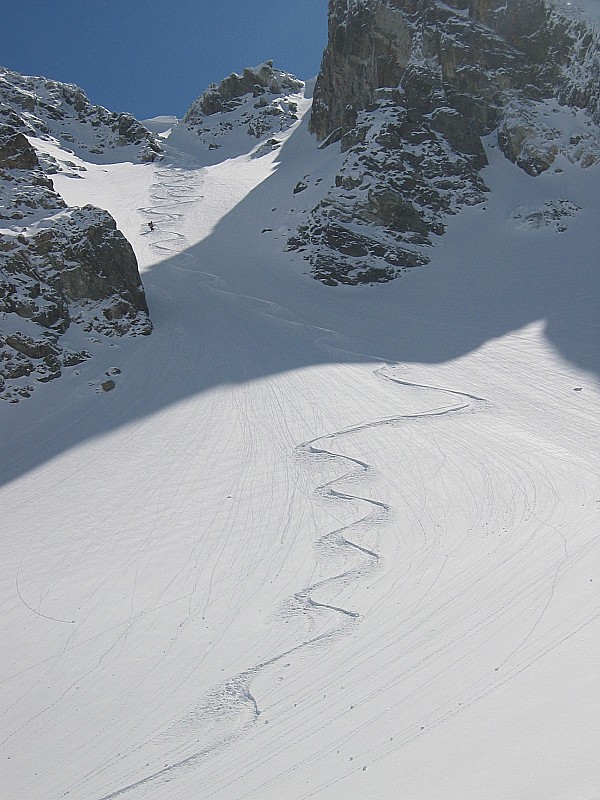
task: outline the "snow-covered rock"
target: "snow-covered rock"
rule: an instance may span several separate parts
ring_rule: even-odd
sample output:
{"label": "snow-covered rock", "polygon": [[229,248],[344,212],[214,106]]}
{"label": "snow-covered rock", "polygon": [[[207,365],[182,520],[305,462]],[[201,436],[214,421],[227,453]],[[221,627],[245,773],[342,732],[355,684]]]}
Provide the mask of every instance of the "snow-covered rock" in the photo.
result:
{"label": "snow-covered rock", "polygon": [[65,208],[65,203],[55,192],[51,181],[43,172],[35,150],[26,137],[12,126],[0,124],[0,221],[18,222],[25,225],[43,216],[50,211]]}
{"label": "snow-covered rock", "polygon": [[218,84],[214,84],[204,91],[191,105],[184,118],[169,137],[169,141],[176,144],[179,138],[192,134],[196,148],[206,153],[220,151],[214,154],[220,160],[251,151],[258,157],[280,146],[278,135],[287,130],[298,121],[298,102],[304,83],[292,75],[275,68],[270,60],[256,67],[244,69],[241,74],[233,73]]}
{"label": "snow-covered rock", "polygon": [[151,161],[160,156],[161,147],[156,137],[130,114],[112,112],[100,106],[92,104],[80,87],[51,80],[41,77],[26,76],[0,67],[0,121],[18,128],[23,134],[46,139],[55,139],[64,149],[71,150],[91,162],[130,160]]}
{"label": "snow-covered rock", "polygon": [[430,245],[431,237],[443,234],[445,228],[444,217],[454,214],[464,205],[474,205],[483,201],[487,190],[477,168],[485,158],[484,151],[472,153],[458,152],[438,129],[455,115],[462,126],[462,118],[455,112],[440,109],[432,118],[412,113],[385,93],[369,109],[358,114],[356,126],[342,138],[342,148],[347,148],[347,157],[335,180],[335,184],[288,243],[289,249],[305,252],[317,279],[332,285],[338,282],[349,284],[381,282],[392,279],[402,271],[428,262],[424,248]]}
{"label": "snow-covered rock", "polygon": [[447,217],[464,206],[484,201],[485,186],[479,173],[488,161],[480,138],[497,130],[498,144],[509,159],[534,177],[551,168],[559,154],[586,168],[600,162],[598,144],[598,91],[600,68],[597,25],[570,6],[543,0],[455,0],[451,2],[400,0],[332,0],[329,9],[329,40],[315,89],[310,127],[324,147],[340,141],[347,158],[333,185],[290,241],[290,247],[304,252],[315,277],[328,283],[354,283],[390,280],[406,267],[428,263],[427,249],[447,225]]}
{"label": "snow-covered rock", "polygon": [[[243,102],[242,98],[251,93],[255,99],[266,94],[273,95],[280,95],[285,92],[292,93],[299,91],[302,87],[303,83],[290,74],[274,69],[272,62],[266,62],[254,68],[247,68],[240,74],[233,73],[218,84],[210,87],[192,104],[185,117],[185,122],[189,124],[199,123],[206,116],[210,116],[218,112],[229,111],[240,106]],[[259,108],[267,106],[265,104],[256,104]]]}
{"label": "snow-covered rock", "polygon": [[[33,93],[25,103],[23,91],[20,87],[11,97],[17,103],[15,108],[4,107],[0,118],[12,123],[0,123],[0,397],[14,402],[31,394],[36,382],[46,382],[60,376],[64,367],[76,365],[90,356],[86,348],[74,350],[63,343],[62,338],[72,324],[79,325],[83,333],[107,336],[149,334],[152,329],[134,252],[109,213],[94,207],[68,208],[44,170],[57,171],[49,158],[40,159],[28,137],[36,140],[45,135],[30,112],[23,110],[23,104],[35,110],[39,99]],[[49,84],[56,92],[60,84]],[[85,102],[79,98],[78,107]]]}
{"label": "snow-covered rock", "polygon": [[563,155],[574,163],[579,162],[584,169],[600,162],[600,143],[598,139],[598,128],[588,115],[567,106],[561,106],[557,100],[551,98],[543,102],[534,102],[524,99],[515,99],[508,104],[498,128],[498,142],[506,157],[531,175],[536,176],[549,169],[554,163],[558,155]]}
{"label": "snow-covered rock", "polygon": [[149,334],[152,329],[134,252],[108,212],[88,206],[81,209],[63,209],[18,232],[3,230],[0,234],[0,375],[2,379],[0,398],[14,400],[32,393],[34,381],[44,382],[60,376],[63,367],[72,366],[89,357],[88,351],[73,352],[62,344],[61,337],[73,323],[80,325],[83,332],[101,334],[105,336]]}
{"label": "snow-covered rock", "polygon": [[511,219],[516,229],[529,230],[534,230],[546,228],[553,228],[558,232],[564,232],[568,226],[568,218],[572,217],[582,209],[574,202],[564,199],[549,201],[540,206],[520,206],[512,212]]}

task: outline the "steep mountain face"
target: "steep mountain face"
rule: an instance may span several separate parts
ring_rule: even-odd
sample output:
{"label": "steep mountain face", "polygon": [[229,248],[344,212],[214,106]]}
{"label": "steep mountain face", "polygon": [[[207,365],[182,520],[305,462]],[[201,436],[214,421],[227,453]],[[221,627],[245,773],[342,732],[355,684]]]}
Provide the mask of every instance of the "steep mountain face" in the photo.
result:
{"label": "steep mountain face", "polygon": [[[89,349],[66,346],[64,334],[75,324],[91,343],[101,336],[146,335],[153,330],[134,252],[108,213],[92,206],[70,209],[56,191],[50,176],[60,170],[77,178],[85,166],[69,160],[70,152],[86,163],[146,162],[164,158],[163,146],[158,138],[129,114],[115,114],[91,103],[80,88],[40,78],[26,77],[0,68],[0,398],[15,402],[30,395],[36,384],[58,378],[65,369],[90,357]],[[298,108],[304,83],[288,73],[275,69],[270,61],[231,76],[205,90],[191,106],[184,119],[174,124],[167,145],[186,158],[206,164],[249,153],[256,159],[280,147],[279,135],[298,122]]]}
{"label": "steep mountain face", "polygon": [[449,4],[430,0],[331,0],[329,8],[329,40],[315,90],[311,128],[325,146],[339,141],[347,157],[334,186],[290,243],[290,248],[304,250],[316,277],[328,283],[353,283],[389,280],[406,268],[427,263],[427,246],[444,231],[447,217],[466,205],[484,202],[486,189],[479,172],[487,161],[481,138],[492,133],[506,157],[533,176],[552,168],[560,155],[587,167],[600,161],[596,123],[600,122],[598,31],[564,7],[562,11],[547,0],[450,0]]}
{"label": "steep mountain face", "polygon": [[0,293],[0,398],[15,402],[30,395],[36,384],[58,378],[65,368],[76,365],[91,356],[86,348],[75,349],[64,343],[64,334],[75,324],[91,342],[96,336],[147,335],[153,330],[134,252],[109,213],[93,206],[70,209],[55,190],[49,174],[58,170],[55,161],[47,156],[39,157],[31,141],[43,139],[87,153],[88,160],[95,156],[109,160],[116,147],[143,160],[161,153],[151,134],[128,115],[114,115],[90,104],[78,88],[3,71],[0,77]]}

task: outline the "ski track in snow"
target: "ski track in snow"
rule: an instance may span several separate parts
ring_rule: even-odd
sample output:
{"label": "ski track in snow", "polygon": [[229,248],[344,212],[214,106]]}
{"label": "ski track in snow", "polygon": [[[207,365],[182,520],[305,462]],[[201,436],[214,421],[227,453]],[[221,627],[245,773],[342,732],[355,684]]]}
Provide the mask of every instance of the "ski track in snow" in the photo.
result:
{"label": "ski track in snow", "polygon": [[[313,638],[303,641],[294,647],[229,679],[203,702],[206,715],[225,709],[231,722],[232,716],[249,717],[249,721],[241,725],[238,733],[230,734],[192,754],[128,785],[103,796],[98,800],[113,800],[158,780],[171,777],[173,772],[191,766],[216,750],[228,746],[237,736],[247,734],[260,715],[259,705],[250,688],[252,680],[260,673],[293,653],[321,645],[349,632],[360,619],[360,613],[355,610],[343,608],[313,599],[312,592],[323,591],[339,582],[347,583],[360,580],[376,567],[379,560],[378,552],[351,541],[352,530],[358,528],[375,528],[391,510],[386,504],[336,488],[350,481],[358,480],[371,469],[368,464],[319,445],[324,442],[333,443],[340,438],[377,427],[401,424],[429,418],[482,410],[488,406],[487,401],[476,396],[437,387],[427,387],[387,376],[382,368],[373,373],[402,386],[418,388],[432,388],[456,397],[459,401],[455,405],[409,416],[402,415],[382,420],[371,421],[345,430],[341,430],[298,445],[295,456],[308,462],[315,457],[340,461],[351,469],[342,475],[320,486],[317,490],[318,494],[332,501],[365,504],[371,507],[368,513],[352,524],[324,534],[317,544],[320,551],[337,549],[353,553],[357,563],[345,571],[313,584],[294,594],[282,610],[287,615],[305,614],[310,618],[323,611],[331,612],[334,619],[332,629]],[[197,725],[202,726],[202,716]]]}
{"label": "ski track in snow", "polygon": [[[226,680],[201,702],[194,727],[203,728],[206,717],[225,712],[230,729],[192,754],[180,760],[172,752],[173,762],[129,784],[102,796],[99,800],[112,800],[159,781],[171,778],[179,770],[199,764],[203,758],[229,745],[240,736],[247,735],[260,716],[259,704],[251,691],[252,680],[273,665],[294,653],[324,645],[350,632],[360,620],[360,611],[341,607],[314,598],[312,594],[324,595],[331,586],[359,581],[378,567],[379,555],[377,550],[352,541],[352,530],[366,529],[375,540],[377,527],[390,513],[390,506],[375,499],[361,496],[344,489],[346,484],[358,482],[372,468],[366,463],[333,450],[335,442],[361,431],[482,410],[489,405],[483,398],[439,387],[430,387],[398,379],[385,373],[395,365],[387,365],[374,371],[374,376],[403,387],[434,390],[453,398],[454,402],[421,414],[403,415],[373,421],[325,435],[298,445],[293,457],[309,466],[313,460],[328,459],[350,468],[342,475],[317,487],[317,494],[326,501],[367,506],[367,513],[351,524],[325,533],[316,544],[321,556],[338,551],[353,563],[343,571],[297,591],[279,611],[287,618],[305,616],[314,627],[325,612],[331,619],[329,629],[303,641],[264,662]],[[156,181],[151,190],[152,204],[138,210],[157,226],[151,247],[171,258],[171,265],[180,270],[199,273],[193,254],[183,252],[189,244],[185,235],[174,229],[183,217],[186,205],[192,205],[204,197],[197,192],[197,183],[190,182],[185,170],[163,165],[156,170]],[[257,304],[267,314],[287,324],[302,324],[290,319],[285,309],[259,298],[237,295],[238,300]],[[103,773],[109,773],[115,764],[108,764],[85,777],[79,785],[54,797],[64,797],[94,781]],[[315,329],[320,345],[350,355],[357,355],[333,345],[334,331]],[[230,294],[215,275],[203,272],[209,290]]]}
{"label": "ski track in snow", "polygon": [[[316,494],[326,502],[366,507],[366,511],[354,522],[324,533],[316,543],[316,550],[322,559],[341,555],[348,565],[345,569],[295,592],[278,611],[286,618],[307,617],[310,627],[322,627],[323,613],[331,619],[326,630],[226,680],[203,700],[193,714],[195,731],[210,727],[210,719],[217,715],[225,717],[227,725],[195,752],[178,760],[178,748],[163,752],[163,760],[169,761],[162,768],[101,796],[96,800],[111,800],[145,789],[151,784],[170,781],[183,769],[201,766],[203,759],[224,750],[240,738],[249,735],[261,716],[260,702],[251,691],[252,681],[292,654],[318,649],[352,632],[361,619],[360,609],[337,606],[322,599],[333,587],[360,582],[379,567],[380,555],[377,548],[378,528],[394,511],[389,505],[374,498],[357,494],[345,487],[358,485],[372,470],[371,464],[336,451],[336,443],[371,430],[443,420],[458,415],[487,412],[492,406],[485,398],[443,387],[420,384],[397,378],[393,372],[400,365],[386,364],[373,372],[373,377],[409,389],[423,389],[438,392],[447,402],[426,412],[372,420],[300,443],[292,456],[310,471],[312,462],[326,460],[343,466],[346,472],[318,486]],[[532,639],[551,602],[562,570],[571,560],[564,537],[556,530],[562,542],[564,555],[550,577],[543,575],[535,588],[549,593],[531,629],[495,669],[499,676],[484,675],[470,687],[459,708],[449,708],[450,703],[431,711],[425,726],[373,754],[370,760],[372,764],[430,731],[510,680],[564,640],[556,641],[519,659],[519,654]],[[185,235],[170,229],[184,214],[173,209],[200,199],[183,172],[163,167],[157,171],[157,184],[153,191],[154,204],[139,211],[159,223],[160,234],[151,245],[166,255],[177,257],[170,262],[178,269],[199,273],[194,256],[181,252],[188,244]],[[302,324],[290,319],[283,308],[255,297],[236,295],[236,300],[257,304],[267,314],[287,324]],[[332,344],[336,337],[333,331],[316,329],[320,346],[354,355]],[[75,789],[82,789],[103,774],[108,775],[115,764],[108,764],[88,775]],[[231,295],[216,276],[203,271],[209,290]],[[507,612],[516,599],[513,595],[492,617],[476,623],[475,628],[491,625],[497,615]],[[297,798],[303,800],[319,795],[337,782],[332,781]],[[445,645],[446,650],[468,643],[474,629],[469,629],[460,640]],[[221,790],[206,787],[203,798],[215,797]],[[360,544],[353,540],[353,532],[361,530]],[[422,611],[428,598],[425,593],[417,609]],[[236,798],[256,797],[256,792],[251,791]],[[582,625],[599,616],[596,610]],[[239,774],[222,788],[232,787]],[[68,797],[70,791],[53,797]],[[512,661],[507,675],[503,670]],[[444,568],[442,564],[434,584]],[[272,788],[267,782],[261,789]],[[576,634],[578,627],[565,638]],[[184,265],[175,263],[184,258]]]}
{"label": "ski track in snow", "polygon": [[[190,182],[187,172],[182,169],[165,165],[157,169],[155,173],[156,181],[151,189],[153,202],[151,206],[137,209],[144,215],[159,225],[162,238],[156,238],[152,243],[152,247],[159,251],[168,255],[178,254],[188,243],[186,237],[182,234],[174,230],[168,230],[165,226],[175,224],[183,218],[186,206],[192,206],[204,196],[196,193],[196,185]],[[173,247],[174,243],[179,243],[181,247]]]}
{"label": "ski track in snow", "polygon": [[[545,506],[560,507],[560,489],[542,463],[499,450],[486,460],[462,445],[463,427],[449,441],[460,447],[458,456],[443,452],[432,477],[420,473],[417,433],[425,428],[432,438],[458,420],[480,421],[497,413],[491,402],[476,394],[402,379],[402,365],[384,361],[373,354],[370,381],[429,397],[426,410],[371,419],[300,442],[288,456],[310,486],[313,476],[336,471],[313,490],[315,501],[333,510],[345,523],[321,530],[313,550],[322,577],[297,589],[272,611],[272,629],[291,624],[297,633],[286,632],[287,647],[222,680],[182,717],[148,735],[129,738],[119,752],[63,789],[47,795],[47,800],[70,797],[109,800],[123,796],[189,798],[189,784],[165,786],[191,771],[199,773],[203,798],[258,799],[319,759],[332,764],[346,744],[342,706],[297,683],[302,712],[291,706],[270,724],[280,733],[267,734],[258,724],[264,714],[263,697],[254,687],[292,660],[297,671],[305,659],[326,665],[329,654],[336,654],[339,686],[355,671],[372,679],[360,685],[361,720],[352,723],[351,734],[369,741],[351,775],[371,767],[443,725],[524,672],[600,616],[597,600],[577,612],[564,613],[551,629],[543,625],[561,582],[596,545],[596,534],[571,539],[542,513]],[[157,223],[150,244],[174,269],[200,276],[205,291],[221,294],[282,324],[313,331],[317,347],[348,356],[359,356],[332,330],[307,325],[277,303],[230,291],[224,279],[202,270],[179,227],[186,208],[202,200],[202,173],[192,181],[185,169],[161,164],[156,170],[150,205],[138,209],[144,217]],[[465,473],[479,468],[484,499],[473,497],[477,525],[487,518],[499,526],[501,504],[506,503],[507,524],[496,544],[466,557],[464,544],[476,539],[472,530],[464,531],[462,540],[447,547],[442,529],[420,523],[428,506],[427,486],[438,474],[443,488],[448,462]],[[417,529],[396,534],[415,539],[390,549],[386,538],[400,512],[373,490],[390,478],[361,453],[361,447],[373,444],[386,432],[406,435],[406,463],[419,477],[420,498],[410,487],[404,500]],[[117,634],[83,676],[91,678],[159,606],[136,611],[137,580],[142,556],[153,543],[149,532],[140,548],[126,624],[114,626]],[[214,592],[216,563],[205,587],[196,580],[189,598],[188,619],[207,610]],[[311,731],[311,716],[334,731],[326,746],[289,759]],[[67,625],[76,622],[41,613],[44,589],[38,591],[39,606],[19,588],[19,573],[28,554],[24,551],[14,579],[19,601],[37,616]],[[299,800],[322,796],[348,778],[348,771],[335,766],[330,777],[293,798]],[[244,746],[254,733],[260,737],[252,764],[238,758],[223,766],[232,748]],[[129,759],[151,746],[159,749],[161,767],[130,768]],[[358,598],[368,580],[380,580],[384,590],[366,614]],[[456,691],[438,700],[424,701],[428,691],[444,680]],[[387,570],[388,553],[406,555],[407,565],[391,578]],[[484,658],[481,654],[493,650],[499,632],[506,632],[512,644],[506,652]],[[378,733],[382,719],[397,713],[394,735],[384,741]],[[353,650],[353,633],[373,618],[362,650]],[[70,685],[36,716],[48,715],[74,687]],[[75,640],[69,637],[61,651],[49,659],[47,675]],[[454,551],[461,553],[466,562],[455,568],[451,563]],[[108,732],[101,721],[94,737],[99,743]],[[378,699],[389,690],[389,707],[379,708]],[[406,707],[419,719],[406,721],[400,710]],[[385,656],[393,641],[396,664]],[[155,521],[158,526],[162,496],[158,494]],[[165,454],[159,465],[168,474],[169,460]],[[10,735],[15,736],[34,720],[28,719]],[[76,759],[80,745],[71,742],[72,757]],[[246,789],[246,776],[251,772],[255,782]],[[538,559],[540,564],[533,576],[529,565]],[[468,607],[469,598],[481,603],[481,608]],[[451,681],[458,672],[465,675],[461,682]],[[147,671],[161,669],[160,658]],[[399,612],[391,599],[397,592]],[[184,683],[186,663],[178,677]],[[192,551],[200,564],[202,551]],[[389,622],[392,609],[399,615]]]}

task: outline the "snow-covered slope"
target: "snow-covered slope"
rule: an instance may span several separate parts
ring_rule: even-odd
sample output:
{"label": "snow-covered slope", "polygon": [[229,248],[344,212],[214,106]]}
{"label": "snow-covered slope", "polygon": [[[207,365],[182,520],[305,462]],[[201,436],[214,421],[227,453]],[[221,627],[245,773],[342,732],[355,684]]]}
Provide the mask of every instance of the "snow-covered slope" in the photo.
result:
{"label": "snow-covered slope", "polygon": [[169,147],[180,151],[197,153],[203,165],[214,164],[252,152],[253,157],[258,158],[281,146],[282,141],[279,135],[289,129],[298,119],[298,108],[304,83],[293,76],[278,69],[270,61],[253,68],[247,68],[240,74],[233,73],[219,84],[214,84],[202,93],[191,105],[183,119],[172,126],[168,138]]}
{"label": "snow-covered slope", "polygon": [[[241,128],[234,145],[211,150],[177,130],[165,142],[162,163],[74,164],[53,176],[57,188],[70,206],[92,202],[109,210],[136,250],[155,327],[152,337],[99,342],[95,356],[17,405],[0,405],[1,608],[3,636],[0,722],[3,793],[12,800],[189,800],[454,798],[462,800],[592,800],[597,796],[600,651],[598,410],[597,201],[600,172],[557,154],[555,170],[534,178],[506,160],[492,138],[486,140],[486,202],[456,215],[428,265],[385,285],[331,288],[311,279],[301,254],[286,251],[287,239],[338,175],[343,157],[334,147],[318,150],[306,127],[310,99],[299,95],[296,120],[275,135],[280,147],[267,148]],[[97,391],[108,374],[116,387],[109,394]],[[56,142],[38,146],[60,162]]]}

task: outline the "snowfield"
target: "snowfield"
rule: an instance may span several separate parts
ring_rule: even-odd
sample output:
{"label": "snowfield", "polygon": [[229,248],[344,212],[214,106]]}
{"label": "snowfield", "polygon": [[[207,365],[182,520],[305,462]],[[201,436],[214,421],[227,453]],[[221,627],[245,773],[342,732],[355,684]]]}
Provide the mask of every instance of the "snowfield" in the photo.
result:
{"label": "snowfield", "polygon": [[[66,167],[53,180],[69,206],[91,202],[110,211],[137,253],[155,332],[143,339],[90,341],[71,327],[72,346],[93,348],[93,357],[17,405],[1,404],[1,713],[2,796],[12,800],[308,800],[424,800],[598,800],[600,796],[600,551],[598,227],[599,171],[559,158],[551,171],[534,179],[507,161],[488,141],[490,202],[461,212],[432,251],[432,263],[383,286],[328,287],[312,279],[300,254],[285,252],[285,242],[315,198],[292,190],[304,174],[330,183],[342,159],[335,145],[318,151],[306,127],[310,99],[298,98],[300,121],[277,137],[281,146],[264,150],[243,131],[218,158],[178,127],[164,142],[166,159],[152,164],[87,164],[44,141],[37,144],[59,160],[86,167],[85,173]],[[557,202],[572,204],[558,231],[542,210]],[[117,385],[108,393],[99,388],[109,373]],[[172,119],[154,123],[165,138]]]}

